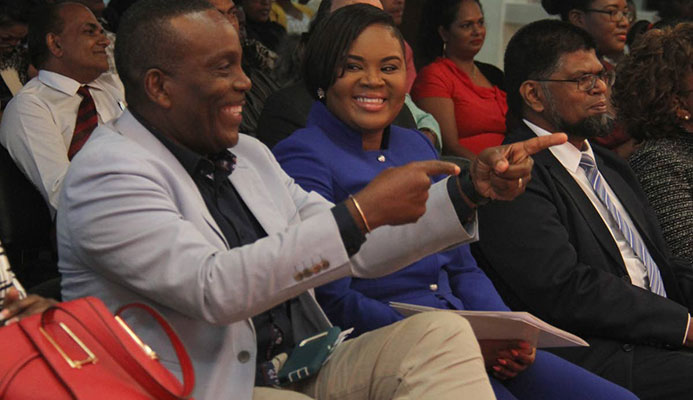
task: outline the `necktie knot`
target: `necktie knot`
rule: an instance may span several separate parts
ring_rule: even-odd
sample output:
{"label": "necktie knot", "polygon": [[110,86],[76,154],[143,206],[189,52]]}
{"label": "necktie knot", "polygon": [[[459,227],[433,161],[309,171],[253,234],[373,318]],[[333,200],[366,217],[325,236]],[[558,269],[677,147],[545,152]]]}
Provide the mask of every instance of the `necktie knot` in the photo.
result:
{"label": "necktie knot", "polygon": [[580,161],[580,167],[581,167],[587,172],[589,172],[595,169],[596,169],[596,163],[594,159],[587,153],[582,153]]}
{"label": "necktie knot", "polygon": [[83,85],[78,88],[77,93],[78,94],[84,98],[91,98],[91,94],[88,87],[89,86]]}

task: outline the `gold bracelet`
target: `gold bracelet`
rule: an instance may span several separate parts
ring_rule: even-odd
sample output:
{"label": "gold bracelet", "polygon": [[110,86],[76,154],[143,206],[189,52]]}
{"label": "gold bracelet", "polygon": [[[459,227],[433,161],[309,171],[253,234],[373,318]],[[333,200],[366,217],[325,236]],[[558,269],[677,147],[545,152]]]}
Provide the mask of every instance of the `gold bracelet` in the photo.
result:
{"label": "gold bracelet", "polygon": [[359,204],[353,195],[349,195],[349,197],[353,203],[359,214],[365,226],[367,233],[370,233],[371,231],[365,216]]}

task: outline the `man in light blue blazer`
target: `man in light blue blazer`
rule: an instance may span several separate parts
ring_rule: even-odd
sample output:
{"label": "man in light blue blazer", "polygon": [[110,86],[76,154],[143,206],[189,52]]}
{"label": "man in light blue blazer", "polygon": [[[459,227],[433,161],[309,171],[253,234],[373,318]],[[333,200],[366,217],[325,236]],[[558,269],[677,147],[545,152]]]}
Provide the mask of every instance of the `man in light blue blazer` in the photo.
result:
{"label": "man in light blue blazer", "polygon": [[[142,0],[134,5],[122,22],[116,49],[116,63],[125,85],[129,110],[111,124],[97,129],[72,163],[64,182],[57,222],[64,299],[91,295],[100,297],[111,309],[132,301],[150,302],[168,318],[189,350],[197,374],[196,399],[305,398],[301,393],[255,388],[259,343],[268,327],[282,326],[280,321],[255,325],[250,318],[276,311],[290,320],[280,336],[292,344],[329,327],[329,322],[315,301],[311,288],[345,276],[372,277],[386,275],[424,256],[476,238],[475,203],[483,196],[510,200],[523,191],[531,170],[530,153],[565,140],[561,135],[493,150],[481,156],[468,173],[431,186],[429,175],[460,173],[454,165],[437,162],[416,163],[387,171],[352,199],[334,206],[315,193],[306,193],[283,172],[267,148],[251,137],[239,134],[244,94],[251,85],[241,69],[241,49],[234,28],[204,0]],[[476,398],[493,398],[480,353],[467,322],[443,312],[410,319],[342,344],[317,376],[291,388],[319,398]],[[152,322],[132,316],[127,320],[145,342],[154,348],[165,365],[181,375],[174,354]]]}

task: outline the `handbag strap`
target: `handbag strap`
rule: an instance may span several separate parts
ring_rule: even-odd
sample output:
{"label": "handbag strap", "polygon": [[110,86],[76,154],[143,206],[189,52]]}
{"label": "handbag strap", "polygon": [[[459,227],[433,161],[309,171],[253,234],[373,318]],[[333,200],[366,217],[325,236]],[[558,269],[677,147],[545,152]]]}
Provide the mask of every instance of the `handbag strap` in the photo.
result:
{"label": "handbag strap", "polygon": [[[74,315],[69,309],[60,304],[51,307],[42,314],[40,323],[43,327],[51,321],[57,311],[62,311],[71,317],[80,325],[98,339],[101,344],[119,365],[151,395],[156,399],[169,400],[180,400],[190,398],[194,387],[194,373],[190,359],[182,343],[175,333],[172,328],[159,313],[152,308],[143,304],[135,303],[140,308],[152,315],[162,327],[173,344],[180,362],[184,379],[182,393],[178,394],[172,392],[162,384],[145,368],[139,362],[127,349],[121,340],[110,327],[103,315],[112,316],[107,308],[97,299],[91,297],[87,297],[76,301],[85,301],[93,311],[91,316],[100,318],[98,322],[92,318],[83,320]],[[119,312],[123,310],[128,305],[120,309]]]}
{"label": "handbag strap", "polygon": [[190,358],[182,342],[174,330],[163,316],[150,306],[142,303],[131,303],[121,307],[116,311],[116,315],[120,316],[125,311],[129,309],[136,308],[143,310],[155,319],[164,331],[169,339],[173,347],[182,370],[183,380],[183,392],[180,396],[184,398],[190,397],[194,388],[195,380],[194,369]]}

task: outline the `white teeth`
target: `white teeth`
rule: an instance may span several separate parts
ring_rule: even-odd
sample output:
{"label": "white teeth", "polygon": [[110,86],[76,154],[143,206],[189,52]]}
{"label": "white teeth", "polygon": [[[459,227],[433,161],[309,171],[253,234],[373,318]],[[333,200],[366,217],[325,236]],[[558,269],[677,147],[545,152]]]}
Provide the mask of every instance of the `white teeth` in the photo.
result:
{"label": "white teeth", "polygon": [[238,105],[236,106],[226,106],[224,107],[226,112],[228,112],[238,114],[242,113],[242,106]]}
{"label": "white teeth", "polygon": [[376,104],[381,104],[385,101],[384,100],[383,98],[372,98],[362,97],[358,97],[355,99],[359,102],[369,103]]}

